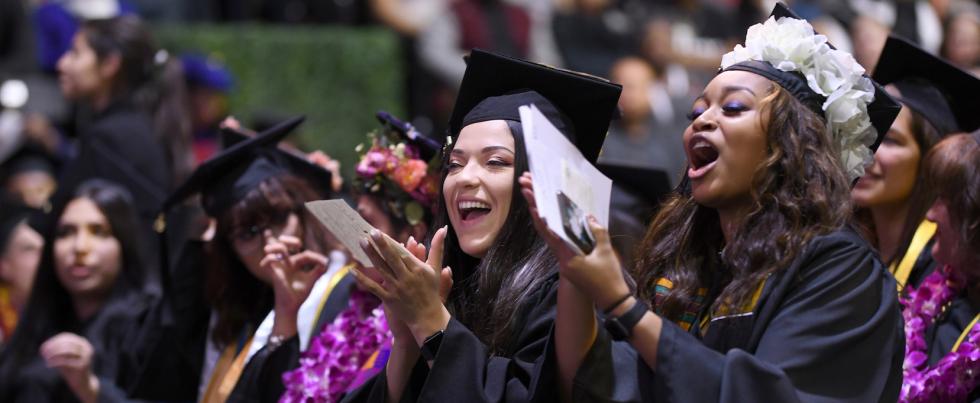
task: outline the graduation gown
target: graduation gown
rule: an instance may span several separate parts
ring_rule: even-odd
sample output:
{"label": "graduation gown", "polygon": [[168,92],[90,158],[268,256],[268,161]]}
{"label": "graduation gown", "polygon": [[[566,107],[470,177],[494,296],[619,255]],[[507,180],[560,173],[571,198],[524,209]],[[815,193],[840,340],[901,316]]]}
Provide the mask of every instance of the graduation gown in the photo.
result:
{"label": "graduation gown", "polygon": [[[128,328],[149,306],[149,296],[133,292],[110,302],[97,313],[94,317],[72,329],[65,329],[84,337],[92,344],[94,350],[92,368],[93,372],[99,379],[99,402],[117,402],[128,401],[127,395],[120,381],[122,370],[120,363],[125,335],[121,330]],[[17,379],[9,384],[14,388],[9,396],[4,396],[2,400],[9,402],[39,403],[44,402],[77,402],[78,400],[66,384],[57,370],[46,366],[42,357],[38,353],[17,375]]]}
{"label": "graduation gown", "polygon": [[[88,179],[101,178],[119,184],[130,192],[140,220],[143,239],[141,250],[151,267],[145,271],[151,274],[147,280],[155,290],[158,279],[151,265],[157,261],[158,248],[156,234],[153,230],[156,217],[163,202],[170,190],[172,179],[164,148],[156,141],[151,117],[131,102],[117,101],[95,116],[94,120],[79,132],[78,154],[63,166],[56,191],[50,198],[53,205],[68,202],[79,185]],[[44,227],[53,226],[52,216],[35,223],[42,234]]]}
{"label": "graduation gown", "polygon": [[[554,355],[550,334],[553,328],[557,299],[557,273],[542,285],[519,309],[519,322],[525,325],[518,330],[514,353],[509,356],[490,356],[487,347],[468,329],[454,318],[450,320],[430,369],[422,357],[417,361],[401,398],[401,402],[548,402],[557,400]],[[344,402],[386,402],[387,383],[385,370],[345,397]]]}
{"label": "graduation gown", "polygon": [[688,333],[672,322],[664,321],[659,343],[656,368],[651,369],[628,343],[611,341],[609,334],[602,329],[574,379],[573,396],[575,401],[604,402],[625,402],[646,401],[669,402],[815,401],[894,402],[898,397],[902,381],[902,364],[904,357],[904,330],[894,281],[871,248],[851,229],[842,229],[813,239],[791,265],[768,277],[751,311],[713,318],[703,334],[696,324]]}

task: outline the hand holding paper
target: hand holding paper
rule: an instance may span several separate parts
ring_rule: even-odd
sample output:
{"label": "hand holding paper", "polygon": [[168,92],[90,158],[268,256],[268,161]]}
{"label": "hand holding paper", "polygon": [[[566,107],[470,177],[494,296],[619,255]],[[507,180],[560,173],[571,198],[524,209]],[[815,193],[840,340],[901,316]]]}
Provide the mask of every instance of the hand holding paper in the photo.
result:
{"label": "hand holding paper", "polygon": [[586,217],[591,213],[603,227],[608,226],[609,206],[612,182],[583,157],[579,149],[560,132],[533,105],[521,106],[520,112],[530,170],[534,179],[534,196],[539,214],[547,223],[548,227],[577,252],[583,254],[589,253],[595,245],[595,239],[590,230]]}

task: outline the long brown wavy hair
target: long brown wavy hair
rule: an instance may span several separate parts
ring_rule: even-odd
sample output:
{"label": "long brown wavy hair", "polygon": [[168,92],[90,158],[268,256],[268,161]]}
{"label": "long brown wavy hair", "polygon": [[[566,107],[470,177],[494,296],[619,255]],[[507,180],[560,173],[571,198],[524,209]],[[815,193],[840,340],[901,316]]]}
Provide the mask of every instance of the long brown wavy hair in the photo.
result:
{"label": "long brown wavy hair", "polygon": [[325,237],[325,231],[304,207],[305,202],[319,199],[316,192],[303,180],[290,175],[267,178],[255,189],[218,217],[215,236],[208,246],[206,258],[209,264],[206,291],[208,299],[217,314],[212,340],[219,346],[225,346],[235,342],[247,326],[257,326],[273,305],[273,289],[254,276],[239,259],[231,243],[231,236],[238,230],[254,226],[265,227],[271,223],[284,222],[292,212],[299,218],[299,232],[302,236],[304,248],[321,252],[320,244]]}
{"label": "long brown wavy hair", "polygon": [[845,225],[850,217],[849,183],[838,159],[838,148],[828,132],[823,117],[810,110],[781,87],[774,85],[762,101],[763,129],[767,136],[768,157],[754,172],[751,188],[752,208],[739,224],[729,244],[725,244],[717,211],[699,204],[688,194],[674,193],[664,204],[654,219],[637,250],[633,274],[637,280],[639,296],[652,303],[657,280],[664,277],[673,283],[673,287],[656,308],[666,318],[677,321],[694,298],[699,288],[713,290],[709,297],[714,297],[712,313],[723,307],[741,307],[765,277],[786,267],[800,254],[809,240]]}

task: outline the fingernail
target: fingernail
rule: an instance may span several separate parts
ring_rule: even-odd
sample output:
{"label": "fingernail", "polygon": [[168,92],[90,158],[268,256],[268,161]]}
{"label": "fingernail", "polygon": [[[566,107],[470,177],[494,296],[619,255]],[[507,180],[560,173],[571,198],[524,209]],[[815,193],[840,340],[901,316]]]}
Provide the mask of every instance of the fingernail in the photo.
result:
{"label": "fingernail", "polygon": [[409,237],[408,242],[415,242],[414,237],[415,236],[410,236],[410,239]]}
{"label": "fingernail", "polygon": [[369,247],[369,240],[368,242],[367,238],[363,238],[361,239],[360,239],[359,243],[362,249],[365,249]]}
{"label": "fingernail", "polygon": [[372,231],[371,229],[370,235],[373,239],[378,240],[381,238],[380,231],[373,229]]}

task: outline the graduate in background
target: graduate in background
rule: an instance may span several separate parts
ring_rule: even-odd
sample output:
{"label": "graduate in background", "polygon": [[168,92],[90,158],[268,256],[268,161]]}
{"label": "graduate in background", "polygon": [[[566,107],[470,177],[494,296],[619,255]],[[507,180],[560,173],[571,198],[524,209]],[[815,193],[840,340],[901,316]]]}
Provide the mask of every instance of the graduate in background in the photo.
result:
{"label": "graduate in background", "polygon": [[29,226],[26,221],[33,210],[22,202],[0,190],[0,346],[7,342],[13,333],[20,313],[23,309],[30,292],[40,258],[44,241],[43,237]]}
{"label": "graduate in background", "polygon": [[910,285],[903,299],[906,336],[906,354],[901,402],[980,401],[980,362],[976,357],[980,341],[980,311],[976,302],[980,297],[980,169],[980,129],[971,135],[961,134],[950,136],[938,143],[926,156],[923,162],[926,180],[933,184],[936,200],[925,217],[936,223],[937,229],[930,253],[939,264],[938,268],[927,275],[918,287]]}
{"label": "graduate in background", "polygon": [[[591,220],[598,246],[587,256],[574,255],[534,215],[536,223],[561,261],[561,279],[554,338],[561,392],[573,401],[727,402],[732,401],[895,401],[901,384],[902,325],[894,282],[867,243],[849,227],[848,184],[861,175],[874,145],[900,110],[898,104],[868,78],[849,54],[834,50],[782,4],[777,4],[773,18],[750,28],[746,45],[723,57],[721,70],[694,103],[684,138],[689,161],[688,188],[671,196],[650,226],[635,267],[636,297],[622,274],[605,229]],[[525,197],[533,201],[533,184],[529,175],[521,179]],[[794,69],[807,68],[806,76],[836,79],[810,82]],[[819,90],[834,100],[825,111]],[[596,320],[596,307],[604,313],[601,323]],[[793,61],[779,58],[792,53]]]}
{"label": "graduate in background", "polygon": [[[557,263],[533,229],[525,202],[518,193],[517,174],[529,169],[518,106],[533,104],[564,134],[570,138],[589,161],[595,161],[622,88],[606,81],[473,49],[449,125],[453,141],[444,154],[436,226],[446,225],[434,233],[426,260],[379,232],[372,233],[371,242],[378,246],[378,252],[363,239],[362,246],[376,268],[352,271],[359,283],[383,301],[394,340],[386,370],[345,400],[378,402],[393,401],[524,401],[553,400],[554,373],[548,341],[555,314]],[[444,288],[446,275],[452,275],[451,291]]]}
{"label": "graduate in background", "polygon": [[[331,196],[331,173],[300,156],[278,149],[278,142],[303,121],[293,118],[251,138],[243,138],[200,166],[164,205],[166,210],[199,192],[204,213],[215,221],[213,236],[203,236],[204,242],[193,242],[182,248],[172,273],[164,278],[165,297],[146,321],[133,331],[129,362],[133,369],[129,385],[135,397],[150,399],[196,399],[204,402],[276,398],[282,394],[281,372],[272,376],[262,373],[266,361],[276,359],[279,348],[303,350],[317,323],[330,320],[346,306],[347,294],[341,287],[332,292],[345,260],[342,254],[326,258],[325,231],[305,209],[303,203]],[[255,382],[270,378],[274,382]]]}
{"label": "graduate in background", "polygon": [[92,179],[81,184],[69,202],[54,209],[55,224],[46,231],[40,266],[18,328],[0,356],[0,397],[9,402],[122,401],[127,396],[118,381],[120,374],[119,362],[124,336],[123,331],[145,313],[149,300],[144,290],[144,265],[140,254],[138,224],[132,198],[123,187],[99,179]]}
{"label": "graduate in background", "polygon": [[892,36],[888,38],[873,77],[904,105],[875,154],[874,162],[852,190],[851,197],[857,208],[857,215],[866,228],[866,236],[878,250],[881,257],[895,276],[900,287],[919,284],[936,266],[929,252],[936,224],[925,219],[926,211],[933,202],[934,194],[927,188],[932,184],[923,177],[922,169],[924,157],[931,147],[943,137],[960,132],[967,132],[980,128],[980,80],[966,72],[900,38]]}
{"label": "graduate in background", "polygon": [[[359,145],[361,156],[356,168],[353,188],[357,211],[370,225],[413,250],[420,250],[419,240],[426,240],[438,194],[437,186],[441,160],[439,143],[408,134],[415,129],[383,112],[377,114],[382,118],[386,128],[369,134],[367,146]],[[351,296],[348,307],[331,322],[318,331],[307,350],[299,358],[299,367],[282,375],[287,390],[280,401],[289,402],[305,402],[307,398],[322,402],[336,402],[349,391],[356,388],[385,368],[391,349],[391,337],[379,299],[354,284],[352,277],[346,276],[337,287],[349,287]],[[349,270],[358,263],[353,260],[343,270]],[[290,368],[296,367],[295,358]],[[424,260],[424,247],[420,249]]]}

